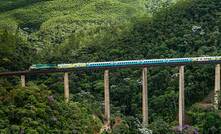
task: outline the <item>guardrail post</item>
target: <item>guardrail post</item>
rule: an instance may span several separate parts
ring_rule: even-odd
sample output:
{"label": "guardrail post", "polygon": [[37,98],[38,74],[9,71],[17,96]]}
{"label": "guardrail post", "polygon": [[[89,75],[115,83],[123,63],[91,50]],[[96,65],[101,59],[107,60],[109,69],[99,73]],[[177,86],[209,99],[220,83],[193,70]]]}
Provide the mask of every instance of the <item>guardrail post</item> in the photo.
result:
{"label": "guardrail post", "polygon": [[182,130],[182,128],[184,124],[184,102],[185,104],[184,99],[184,66],[180,66],[179,69],[179,127],[181,132]]}
{"label": "guardrail post", "polygon": [[70,101],[69,100],[69,81],[68,74],[69,73],[65,72],[64,77],[64,97],[66,102]]}
{"label": "guardrail post", "polygon": [[143,120],[143,127],[146,127],[148,124],[148,97],[147,82],[147,68],[145,68],[147,67],[143,68],[142,75],[142,86],[143,84],[142,88],[143,86],[142,95],[142,106]]}
{"label": "guardrail post", "polygon": [[215,86],[214,101],[214,107],[217,111],[219,106],[219,101],[220,97],[219,99],[220,95],[220,64],[217,64],[215,68]]}
{"label": "guardrail post", "polygon": [[24,87],[25,87],[25,75],[21,75],[21,86]]}
{"label": "guardrail post", "polygon": [[105,110],[104,108],[105,114],[104,114],[105,116],[105,124],[108,130],[109,128],[110,130],[110,103],[109,88],[109,70],[105,70],[104,75],[104,100]]}

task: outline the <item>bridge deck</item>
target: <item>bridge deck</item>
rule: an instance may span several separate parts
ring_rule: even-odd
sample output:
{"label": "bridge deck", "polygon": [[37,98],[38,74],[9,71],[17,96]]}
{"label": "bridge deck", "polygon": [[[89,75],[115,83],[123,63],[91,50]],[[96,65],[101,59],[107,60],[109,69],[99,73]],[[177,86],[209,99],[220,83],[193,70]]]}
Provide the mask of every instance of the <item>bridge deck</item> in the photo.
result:
{"label": "bridge deck", "polygon": [[84,67],[80,68],[75,68],[53,69],[41,69],[31,70],[17,71],[1,72],[0,73],[0,77],[5,76],[27,75],[34,74],[47,74],[51,73],[68,72],[76,71],[93,70],[97,70],[116,69],[129,68],[133,68],[148,67],[165,66],[179,66],[183,65],[200,64],[220,64],[221,62],[221,60],[216,60],[218,61],[212,61],[214,62],[208,61],[195,62],[181,63],[175,63],[161,64],[145,65],[131,65],[119,66],[105,67],[101,67],[85,68]]}

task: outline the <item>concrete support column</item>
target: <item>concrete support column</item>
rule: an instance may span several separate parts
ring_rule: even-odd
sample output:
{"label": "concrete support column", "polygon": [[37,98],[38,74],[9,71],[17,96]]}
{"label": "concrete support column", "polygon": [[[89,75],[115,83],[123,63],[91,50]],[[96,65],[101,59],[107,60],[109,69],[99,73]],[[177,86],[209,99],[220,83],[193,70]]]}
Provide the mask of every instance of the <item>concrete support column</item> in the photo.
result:
{"label": "concrete support column", "polygon": [[24,87],[25,87],[26,83],[25,85],[25,75],[21,75],[21,86]]}
{"label": "concrete support column", "polygon": [[69,100],[69,81],[68,74],[69,73],[65,72],[64,77],[64,97],[66,102],[70,101]]}
{"label": "concrete support column", "polygon": [[109,70],[105,70],[104,75],[104,107],[105,115],[104,113],[105,117],[105,124],[109,130],[110,126],[110,101],[109,86]]}
{"label": "concrete support column", "polygon": [[184,66],[180,66],[179,69],[179,123],[180,131],[182,131],[182,128],[184,124],[184,102],[185,104],[184,97]]}
{"label": "concrete support column", "polygon": [[143,68],[142,75],[142,83],[143,87],[142,92],[142,106],[143,120],[143,127],[146,127],[148,124],[148,97],[147,82],[147,68],[145,68],[147,67]]}
{"label": "concrete support column", "polygon": [[217,64],[215,68],[215,86],[214,101],[214,107],[217,111],[218,110],[219,104],[220,90],[220,64]]}

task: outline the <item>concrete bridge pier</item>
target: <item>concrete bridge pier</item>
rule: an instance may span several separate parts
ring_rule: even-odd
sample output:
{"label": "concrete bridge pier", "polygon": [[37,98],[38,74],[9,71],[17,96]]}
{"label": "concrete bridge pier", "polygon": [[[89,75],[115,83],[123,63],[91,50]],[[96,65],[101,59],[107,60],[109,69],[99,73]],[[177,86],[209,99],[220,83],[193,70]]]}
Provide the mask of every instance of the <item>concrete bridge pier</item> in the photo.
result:
{"label": "concrete bridge pier", "polygon": [[142,105],[143,121],[143,127],[146,127],[148,124],[148,96],[147,81],[147,67],[145,67],[144,69],[143,67],[142,76],[142,86],[143,84],[142,89],[143,87],[142,92]]}
{"label": "concrete bridge pier", "polygon": [[217,111],[219,106],[220,92],[220,64],[217,64],[215,68],[215,86],[214,101],[214,107]]}
{"label": "concrete bridge pier", "polygon": [[110,129],[110,100],[109,85],[109,70],[105,70],[104,75],[104,111],[105,113],[104,112],[105,119],[105,123],[104,121],[106,129],[106,130]]}
{"label": "concrete bridge pier", "polygon": [[179,69],[179,127],[181,132],[184,124],[184,103],[185,105],[184,96],[184,66],[180,66]]}
{"label": "concrete bridge pier", "polygon": [[25,81],[25,75],[21,75],[21,86],[24,87],[26,86]]}
{"label": "concrete bridge pier", "polygon": [[65,102],[68,102],[69,100],[69,77],[67,72],[65,72],[64,75],[64,96]]}

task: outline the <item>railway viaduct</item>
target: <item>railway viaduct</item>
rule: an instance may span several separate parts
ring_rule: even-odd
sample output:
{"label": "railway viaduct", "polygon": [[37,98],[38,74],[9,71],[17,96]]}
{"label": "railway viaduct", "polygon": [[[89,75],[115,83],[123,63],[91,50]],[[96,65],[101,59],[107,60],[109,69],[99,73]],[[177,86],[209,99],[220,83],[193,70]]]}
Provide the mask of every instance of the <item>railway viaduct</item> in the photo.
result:
{"label": "railway viaduct", "polygon": [[[203,57],[189,58],[190,59],[196,59],[194,60],[186,60],[189,59],[185,57],[185,61],[179,62],[179,60],[183,60],[184,58],[174,58],[178,60],[170,59],[162,59],[146,60],[147,62],[143,62],[143,60],[135,60],[138,61],[142,61],[141,64],[134,64],[133,60],[130,65],[130,61],[120,61],[116,62],[115,66],[110,66],[110,65],[99,67],[90,68],[84,67],[85,68],[72,67],[66,68],[52,69],[48,68],[44,69],[28,70],[24,71],[6,72],[0,72],[0,77],[13,76],[20,76],[21,80],[21,86],[23,87],[27,86],[24,84],[26,83],[25,76],[32,74],[41,74],[56,73],[60,72],[64,73],[64,97],[66,102],[68,103],[69,99],[69,72],[78,70],[91,69],[91,70],[98,69],[104,70],[104,107],[105,123],[107,127],[110,127],[110,98],[109,89],[110,91],[109,84],[109,71],[113,69],[136,67],[143,69],[142,70],[142,108],[143,126],[148,126],[148,94],[147,83],[148,85],[147,78],[148,74],[147,73],[147,69],[149,69],[149,67],[161,66],[174,66],[179,68],[179,103],[179,127],[182,132],[182,127],[184,124],[184,112],[185,108],[184,93],[184,68],[186,65],[193,64],[210,64],[214,65],[215,69],[214,95],[214,109],[218,110],[220,90],[220,69],[221,57]],[[123,62],[128,64],[127,65],[123,65],[119,62]],[[96,65],[102,63],[103,62],[99,62],[95,63]],[[149,61],[159,61],[157,62],[148,62]],[[161,61],[163,63],[158,63]],[[109,62],[104,62],[103,63],[107,63]],[[172,61],[174,62],[169,62]],[[110,62],[113,63],[115,62]]]}

